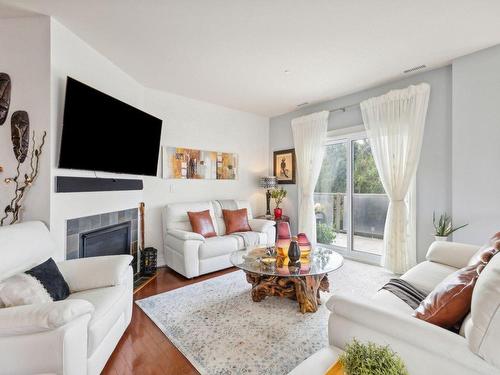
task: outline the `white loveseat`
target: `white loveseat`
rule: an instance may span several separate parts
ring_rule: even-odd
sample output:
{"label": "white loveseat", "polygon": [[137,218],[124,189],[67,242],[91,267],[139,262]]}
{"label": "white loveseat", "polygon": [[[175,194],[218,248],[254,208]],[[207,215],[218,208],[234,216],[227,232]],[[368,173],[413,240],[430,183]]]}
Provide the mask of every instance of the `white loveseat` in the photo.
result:
{"label": "white loveseat", "polygon": [[[250,225],[252,232],[248,234],[254,242],[249,245],[273,245],[275,241],[275,233],[274,221],[253,218],[249,201],[216,201],[175,203],[167,205],[163,211],[164,248],[166,264],[171,268],[188,278],[192,278],[204,274],[231,267],[229,256],[231,252],[245,248],[247,244],[245,240],[245,233],[227,235],[221,208],[236,209],[246,208]],[[197,233],[193,233],[187,212],[199,212],[209,210],[217,236],[206,238]]]}
{"label": "white loveseat", "polygon": [[[333,295],[326,305],[331,312],[329,320],[329,347],[324,348],[299,365],[290,375],[308,375],[323,374],[334,361],[345,346],[354,338],[364,342],[369,341],[391,346],[393,350],[399,353],[406,364],[410,374],[415,375],[441,374],[466,375],[489,375],[500,374],[500,356],[498,352],[500,341],[500,254],[493,258],[480,275],[473,293],[471,311],[464,321],[458,334],[412,317],[413,309],[393,294],[385,290],[378,291],[373,298],[368,300],[339,295]],[[427,294],[448,275],[460,268],[465,267],[480,247],[477,246],[448,242],[433,242],[427,254],[427,260],[410,269],[402,278]]]}
{"label": "white loveseat", "polygon": [[[133,287],[133,277],[130,265],[132,257],[128,255],[118,255],[71,260],[58,263],[59,268],[69,286],[71,294],[66,300],[48,303],[0,308],[0,373],[11,374],[61,374],[70,375],[99,374],[131,320]],[[49,232],[42,222],[26,222],[0,228],[0,281],[38,265],[53,255],[54,247]]]}

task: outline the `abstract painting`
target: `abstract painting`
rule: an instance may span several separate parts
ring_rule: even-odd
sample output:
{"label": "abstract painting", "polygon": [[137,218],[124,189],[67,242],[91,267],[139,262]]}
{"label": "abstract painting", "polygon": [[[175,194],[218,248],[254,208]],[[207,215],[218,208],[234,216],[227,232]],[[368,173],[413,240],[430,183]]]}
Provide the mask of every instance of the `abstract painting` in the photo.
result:
{"label": "abstract painting", "polygon": [[237,180],[237,154],[212,151],[207,151],[176,147],[168,147],[162,147],[162,176],[166,179],[204,179],[233,180]]}

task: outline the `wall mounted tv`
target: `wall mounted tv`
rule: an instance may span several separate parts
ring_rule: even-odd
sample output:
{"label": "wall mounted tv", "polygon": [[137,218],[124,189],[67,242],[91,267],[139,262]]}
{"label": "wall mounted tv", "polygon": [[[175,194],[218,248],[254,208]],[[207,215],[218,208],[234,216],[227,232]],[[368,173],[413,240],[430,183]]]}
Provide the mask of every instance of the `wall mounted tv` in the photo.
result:
{"label": "wall mounted tv", "polygon": [[59,168],[74,169],[156,176],[158,163],[162,121],[157,118],[86,85],[68,76],[67,80],[61,144],[59,162]]}

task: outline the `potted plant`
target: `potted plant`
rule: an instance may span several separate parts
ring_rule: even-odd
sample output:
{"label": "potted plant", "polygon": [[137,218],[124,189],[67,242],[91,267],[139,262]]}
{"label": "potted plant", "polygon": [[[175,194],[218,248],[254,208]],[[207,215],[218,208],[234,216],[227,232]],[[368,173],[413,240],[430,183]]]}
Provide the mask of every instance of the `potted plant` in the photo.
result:
{"label": "potted plant", "polygon": [[274,219],[276,220],[280,220],[282,216],[282,210],[280,206],[282,202],[287,195],[287,191],[283,187],[279,187],[272,190],[271,195],[275,203],[274,215]]}
{"label": "potted plant", "polygon": [[346,345],[345,352],[341,354],[338,360],[331,369],[331,374],[340,375],[376,374],[383,375],[409,375],[404,363],[398,355],[387,346],[382,346],[369,342],[365,344],[359,342],[354,338],[352,342]]}
{"label": "potted plant", "polygon": [[469,224],[465,224],[457,227],[453,227],[451,217],[445,213],[440,215],[439,219],[436,223],[436,217],[434,212],[433,215],[433,223],[435,230],[435,234],[434,236],[436,241],[447,241],[449,235],[458,230],[468,225]]}
{"label": "potted plant", "polygon": [[319,222],[321,223],[317,223],[316,228],[317,242],[321,244],[331,245],[335,239],[336,237],[336,233],[333,228],[333,227],[326,224],[327,223],[323,223]]}

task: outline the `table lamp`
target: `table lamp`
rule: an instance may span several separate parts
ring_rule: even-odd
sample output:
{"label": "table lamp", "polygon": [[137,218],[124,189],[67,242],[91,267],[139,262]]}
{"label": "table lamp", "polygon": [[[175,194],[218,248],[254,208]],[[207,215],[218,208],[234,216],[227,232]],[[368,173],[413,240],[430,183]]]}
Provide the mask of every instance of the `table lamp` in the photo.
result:
{"label": "table lamp", "polygon": [[277,180],[275,176],[268,176],[266,177],[261,177],[260,180],[260,186],[263,188],[267,189],[266,194],[266,204],[267,202],[266,211],[266,216],[271,216],[270,205],[271,194],[270,189],[271,189],[277,186]]}

